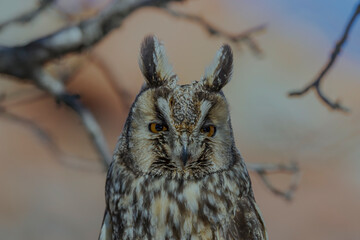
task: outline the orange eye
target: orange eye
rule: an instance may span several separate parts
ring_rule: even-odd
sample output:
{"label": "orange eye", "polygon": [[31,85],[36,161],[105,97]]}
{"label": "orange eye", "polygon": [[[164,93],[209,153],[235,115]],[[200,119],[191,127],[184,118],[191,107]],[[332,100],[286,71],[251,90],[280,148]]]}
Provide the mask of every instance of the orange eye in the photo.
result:
{"label": "orange eye", "polygon": [[149,130],[154,133],[158,133],[162,131],[166,131],[168,130],[166,126],[162,124],[155,123],[151,123],[150,125],[149,123]]}
{"label": "orange eye", "polygon": [[216,131],[216,127],[213,125],[206,125],[208,126],[204,126],[201,128],[201,132],[207,134],[208,137],[213,137],[215,135]]}

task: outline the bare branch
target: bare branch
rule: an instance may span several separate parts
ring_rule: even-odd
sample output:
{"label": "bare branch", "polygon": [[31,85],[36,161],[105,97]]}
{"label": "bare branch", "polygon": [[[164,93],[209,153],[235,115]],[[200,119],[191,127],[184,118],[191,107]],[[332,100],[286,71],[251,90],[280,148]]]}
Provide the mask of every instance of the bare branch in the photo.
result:
{"label": "bare branch", "polygon": [[203,18],[199,16],[185,13],[178,12],[168,7],[163,8],[172,16],[185,19],[189,21],[194,22],[202,26],[209,34],[214,36],[217,35],[223,37],[234,44],[238,44],[242,42],[246,43],[253,52],[254,54],[259,55],[263,53],[258,43],[254,40],[253,35],[257,33],[262,32],[266,29],[266,23],[249,29],[241,33],[237,34],[233,34],[227,33],[220,29],[215,27]]}
{"label": "bare branch", "polygon": [[80,117],[85,128],[93,141],[94,144],[103,161],[104,166],[106,167],[111,163],[111,158],[107,144],[102,132],[97,122],[90,111],[84,107],[77,97],[66,92],[65,88],[62,82],[55,79],[50,75],[45,72],[39,68],[40,69],[34,69],[32,76],[32,78],[39,87],[52,95],[56,98],[59,103],[64,103],[76,112]]}
{"label": "bare branch", "polygon": [[[3,104],[2,103],[3,107],[7,108],[7,109],[19,106],[23,106],[25,105],[34,103],[34,102],[42,100],[50,97],[49,95],[43,92],[40,93],[32,96],[31,96],[27,98],[21,99],[19,100],[9,101],[11,103],[8,103],[8,100]],[[1,102],[1,98],[0,100]]]}
{"label": "bare branch", "polygon": [[[37,88],[33,88],[31,89],[22,89],[14,92],[10,94],[0,93],[0,102],[5,101],[1,105],[7,109],[14,108],[14,107],[27,105],[50,97],[52,96],[42,91]],[[76,65],[69,67],[62,67],[54,72],[57,80],[58,78],[62,83],[67,84],[71,82],[82,67],[82,63],[77,63]],[[18,97],[25,95],[27,97]]]}
{"label": "bare branch", "polygon": [[6,97],[6,94],[4,92],[0,92],[0,102],[4,101]]}
{"label": "bare branch", "polygon": [[[27,72],[35,65],[41,65],[49,61],[60,57],[70,53],[80,52],[85,49],[91,47],[102,39],[112,30],[120,26],[126,17],[136,10],[143,7],[150,6],[159,6],[171,2],[180,0],[145,0],[131,1],[113,0],[115,1],[93,18],[80,22],[79,24],[64,28],[54,33],[31,42],[25,45],[14,47],[8,47],[0,46],[0,73],[11,75],[20,78],[28,78]],[[19,68],[19,64],[24,68]]]}
{"label": "bare branch", "polygon": [[[81,159],[79,156],[74,156],[70,154],[63,152],[58,146],[49,133],[48,133],[37,124],[30,120],[19,116],[12,113],[8,111],[4,107],[0,106],[0,117],[13,123],[18,124],[28,129],[47,147],[46,149],[50,151],[59,163],[79,170],[83,170],[100,171],[99,166],[90,166],[88,160]],[[74,159],[83,161],[73,161]],[[69,159],[73,159],[70,162]]]}
{"label": "bare branch", "polygon": [[104,76],[117,96],[119,101],[124,107],[124,108],[129,109],[132,103],[133,102],[130,102],[132,98],[128,92],[122,88],[116,80],[117,78],[112,72],[109,68],[100,57],[93,52],[91,52],[88,56],[88,58],[92,63],[96,65],[96,66],[101,72]]}
{"label": "bare branch", "polygon": [[[39,88],[50,94],[60,103],[64,103],[72,109],[79,115],[86,130],[90,136],[96,149],[98,152],[102,160],[102,162],[105,168],[110,164],[111,160],[111,156],[104,136],[98,124],[90,111],[84,107],[78,99],[77,96],[71,95],[66,91],[63,82],[59,81],[55,79],[40,68],[36,68],[31,72],[29,72],[29,76]],[[41,95],[37,97],[42,98]],[[38,98],[35,98],[36,101]]]}
{"label": "bare branch", "polygon": [[332,101],[324,95],[320,88],[321,81],[331,68],[335,62],[337,58],[340,53],[343,46],[347,39],[351,29],[358,15],[360,15],[360,2],[359,2],[352,16],[349,21],[341,38],[336,44],[328,61],[323,68],[319,74],[315,79],[315,80],[305,87],[304,89],[300,90],[293,91],[288,94],[291,97],[296,96],[300,96],[306,93],[311,89],[315,89],[315,90],[322,101],[333,110],[340,110],[344,112],[349,112],[349,109],[342,105],[341,105],[339,101]]}
{"label": "bare branch", "polygon": [[[250,171],[254,171],[258,174],[265,185],[271,192],[284,198],[289,201],[292,199],[293,195],[297,188],[299,184],[300,180],[300,171],[298,165],[295,163],[287,164],[267,164],[251,163],[247,163],[247,166]],[[275,173],[283,173],[292,174],[292,179],[289,186],[287,190],[285,191],[280,190],[273,185],[266,175],[271,174]]]}
{"label": "bare branch", "polygon": [[58,155],[60,151],[59,149],[49,134],[41,128],[34,122],[25,118],[23,118],[7,111],[4,107],[0,106],[0,117],[1,117],[15,123],[22,125],[27,128],[31,130],[41,141],[41,142],[45,144],[48,148],[54,155]]}
{"label": "bare branch", "polygon": [[6,21],[2,23],[0,23],[0,31],[4,29],[6,27],[12,24],[18,23],[23,24],[27,23],[31,21],[35,18],[40,14],[54,3],[54,0],[40,0],[37,7],[35,9],[31,10],[13,18]]}

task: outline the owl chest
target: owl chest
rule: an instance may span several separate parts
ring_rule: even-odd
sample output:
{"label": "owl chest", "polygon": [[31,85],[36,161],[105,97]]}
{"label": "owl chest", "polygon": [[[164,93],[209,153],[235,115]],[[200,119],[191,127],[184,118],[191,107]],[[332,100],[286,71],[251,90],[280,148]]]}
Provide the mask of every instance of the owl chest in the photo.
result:
{"label": "owl chest", "polygon": [[226,227],[231,220],[234,209],[236,198],[236,192],[222,192],[214,185],[206,185],[195,182],[184,183],[181,187],[178,182],[169,182],[158,180],[150,183],[141,181],[134,183],[133,190],[121,197],[116,205],[116,214],[112,216],[117,223],[114,229],[122,239],[223,239],[226,232]]}

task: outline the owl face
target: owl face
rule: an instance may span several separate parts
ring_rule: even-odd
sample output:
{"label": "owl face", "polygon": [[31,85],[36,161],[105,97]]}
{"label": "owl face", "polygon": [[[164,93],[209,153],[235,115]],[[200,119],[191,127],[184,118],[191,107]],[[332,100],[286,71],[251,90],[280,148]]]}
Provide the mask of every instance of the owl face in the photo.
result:
{"label": "owl face", "polygon": [[130,112],[126,129],[128,144],[132,166],[139,172],[155,176],[165,176],[171,178],[182,178],[186,179],[201,178],[209,174],[227,169],[232,162],[233,138],[228,107],[226,100],[220,89],[229,81],[232,69],[232,54],[229,46],[223,46],[218,52],[213,62],[206,71],[202,79],[187,85],[176,85],[177,77],[168,63],[163,46],[159,43],[155,37],[149,37],[144,40],[141,51],[140,62],[140,67],[145,77],[146,83],[137,97]]}

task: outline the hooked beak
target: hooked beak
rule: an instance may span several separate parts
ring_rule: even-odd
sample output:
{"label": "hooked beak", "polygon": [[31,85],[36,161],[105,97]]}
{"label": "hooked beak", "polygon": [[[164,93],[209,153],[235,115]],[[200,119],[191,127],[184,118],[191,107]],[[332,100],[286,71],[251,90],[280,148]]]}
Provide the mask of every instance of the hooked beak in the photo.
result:
{"label": "hooked beak", "polygon": [[185,167],[190,157],[190,155],[188,151],[188,149],[186,145],[183,145],[182,152],[181,150],[181,155],[180,157],[183,163],[184,168]]}

